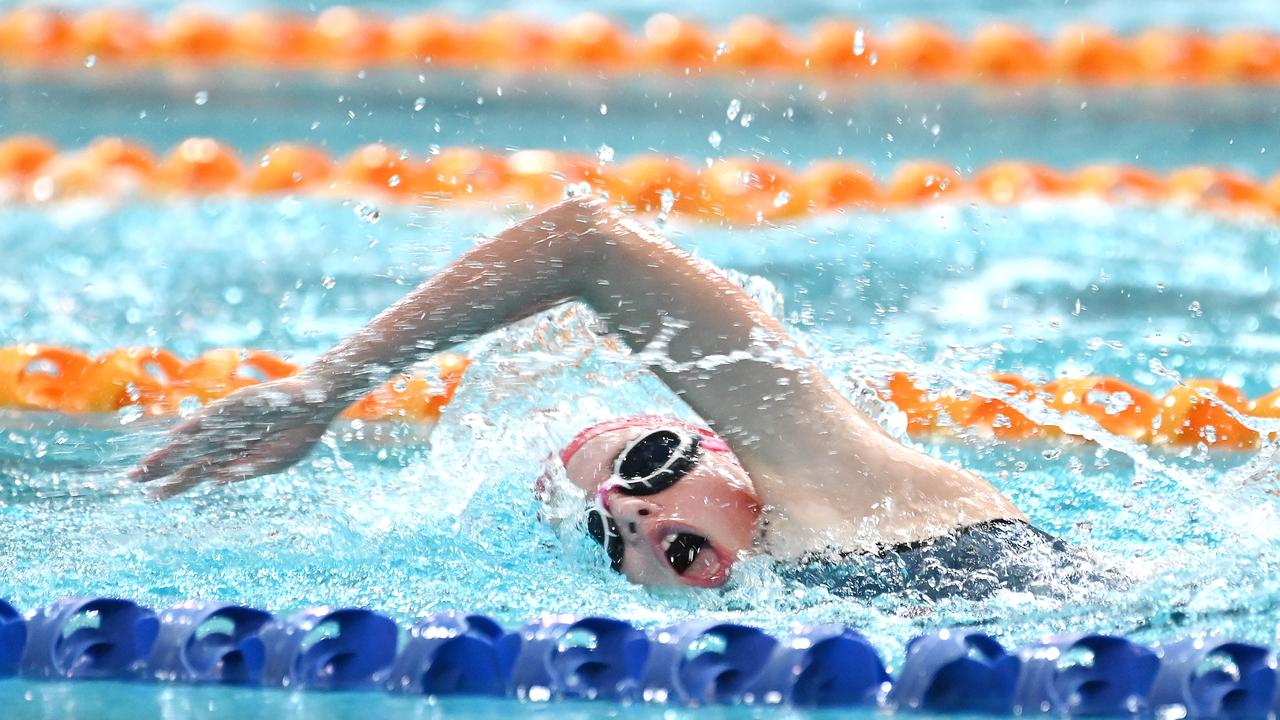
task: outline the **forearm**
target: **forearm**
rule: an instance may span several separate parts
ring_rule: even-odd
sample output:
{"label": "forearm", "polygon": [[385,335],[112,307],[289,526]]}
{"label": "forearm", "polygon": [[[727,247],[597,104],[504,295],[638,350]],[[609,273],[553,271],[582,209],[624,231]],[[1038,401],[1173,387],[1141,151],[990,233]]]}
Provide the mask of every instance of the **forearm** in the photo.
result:
{"label": "forearm", "polygon": [[[326,401],[336,408],[344,407],[396,372],[400,372],[429,354],[440,352],[579,295],[580,266],[585,264],[583,235],[591,229],[591,214],[579,203],[564,203],[510,228],[471,249],[314,362],[306,371],[325,387]],[[579,268],[579,272],[566,272],[567,265]]]}
{"label": "forearm", "polygon": [[803,465],[832,451],[855,453],[879,430],[835,389],[790,338],[783,327],[725,275],[607,207],[599,211],[609,219],[600,226],[609,239],[597,281],[583,284],[582,295],[610,328],[637,351],[657,342],[651,368],[731,445],[759,483],[770,483],[769,477],[787,469],[789,487],[804,483]]}

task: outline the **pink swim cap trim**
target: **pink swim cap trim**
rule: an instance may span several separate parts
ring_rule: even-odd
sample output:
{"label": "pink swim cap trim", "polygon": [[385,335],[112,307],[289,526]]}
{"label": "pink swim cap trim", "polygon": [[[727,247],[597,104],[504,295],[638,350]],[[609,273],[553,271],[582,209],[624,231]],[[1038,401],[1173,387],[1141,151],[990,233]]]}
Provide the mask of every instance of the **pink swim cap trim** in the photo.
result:
{"label": "pink swim cap trim", "polygon": [[712,452],[732,454],[731,450],[725,441],[709,429],[676,418],[650,415],[644,415],[606,421],[589,427],[578,433],[560,453],[560,458],[563,465],[567,467],[570,460],[587,442],[605,433],[630,428],[678,427],[690,432],[697,433],[701,439],[701,448]]}

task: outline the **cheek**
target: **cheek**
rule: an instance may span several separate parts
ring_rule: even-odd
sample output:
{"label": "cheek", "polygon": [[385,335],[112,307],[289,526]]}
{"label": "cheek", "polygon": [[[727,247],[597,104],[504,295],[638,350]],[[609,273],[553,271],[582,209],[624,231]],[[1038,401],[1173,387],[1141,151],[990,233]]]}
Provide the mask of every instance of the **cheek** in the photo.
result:
{"label": "cheek", "polygon": [[713,533],[721,544],[731,544],[740,549],[750,545],[754,538],[761,507],[758,497],[749,488],[720,476],[701,476],[686,484],[682,483],[672,490],[679,490],[664,507],[669,514]]}

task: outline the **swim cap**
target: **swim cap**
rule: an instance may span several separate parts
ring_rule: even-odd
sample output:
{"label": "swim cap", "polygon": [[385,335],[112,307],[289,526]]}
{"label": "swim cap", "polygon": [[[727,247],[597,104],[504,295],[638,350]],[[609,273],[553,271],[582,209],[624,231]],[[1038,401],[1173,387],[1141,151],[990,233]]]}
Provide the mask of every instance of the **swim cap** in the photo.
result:
{"label": "swim cap", "polygon": [[[607,432],[629,428],[644,428],[677,427],[700,436],[700,450],[725,455],[736,464],[741,464],[723,439],[707,428],[674,418],[654,415],[643,415],[605,421],[589,427],[578,433],[558,454],[561,468],[566,468],[571,459],[587,442]],[[556,503],[555,483],[551,480],[557,471],[551,467],[557,458],[554,453],[545,460],[543,472],[534,483],[534,495],[545,504]]]}
{"label": "swim cap", "polygon": [[628,428],[644,428],[677,427],[698,435],[701,440],[700,446],[703,451],[716,452],[732,456],[732,451],[724,440],[707,428],[674,418],[650,415],[645,415],[606,421],[587,428],[577,434],[560,453],[561,462],[566,467],[573,456],[589,441],[605,433]]}

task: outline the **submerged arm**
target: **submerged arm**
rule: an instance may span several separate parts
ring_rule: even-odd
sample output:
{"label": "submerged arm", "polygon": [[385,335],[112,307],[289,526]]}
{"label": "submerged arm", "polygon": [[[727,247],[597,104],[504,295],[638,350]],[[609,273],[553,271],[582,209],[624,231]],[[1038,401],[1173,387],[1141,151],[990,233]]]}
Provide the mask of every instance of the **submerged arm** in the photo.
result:
{"label": "submerged arm", "polygon": [[[372,387],[423,358],[570,299],[583,299],[632,349],[642,349],[661,338],[664,357],[653,366],[656,373],[722,435],[742,461],[765,501],[781,510],[777,523],[791,526],[788,536],[843,527],[831,541],[848,546],[860,544],[857,533],[892,542],[920,539],[920,523],[935,523],[941,530],[994,517],[1016,516],[1016,511],[987,483],[895,443],[856,410],[790,342],[781,326],[724,275],[598,201],[574,198],[520,223],[465,253],[304,370],[269,409],[284,417],[272,419],[286,431],[304,422],[321,428]],[[183,454],[181,431],[171,445],[144,461],[139,479],[185,474],[179,491],[207,476],[224,481],[280,470],[281,462],[253,463],[265,452],[248,441],[221,443],[241,456],[225,460],[190,439]],[[264,403],[244,404],[255,393],[242,391],[202,411],[190,436],[228,415],[244,426],[246,413],[266,414]],[[955,505],[955,512],[938,514],[944,505]]]}

